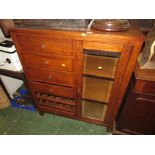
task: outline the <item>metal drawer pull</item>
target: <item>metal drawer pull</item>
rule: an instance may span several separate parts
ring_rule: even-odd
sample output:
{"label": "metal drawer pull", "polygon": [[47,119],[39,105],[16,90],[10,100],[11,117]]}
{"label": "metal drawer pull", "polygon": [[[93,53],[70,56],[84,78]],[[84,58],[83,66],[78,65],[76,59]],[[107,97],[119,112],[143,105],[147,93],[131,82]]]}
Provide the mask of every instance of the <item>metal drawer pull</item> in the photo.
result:
{"label": "metal drawer pull", "polygon": [[100,66],[96,67],[99,69],[97,70],[102,70],[102,67]]}
{"label": "metal drawer pull", "polygon": [[61,64],[62,68],[63,67],[67,66],[65,64]]}
{"label": "metal drawer pull", "polygon": [[43,44],[42,43],[41,48],[44,48],[46,46]]}

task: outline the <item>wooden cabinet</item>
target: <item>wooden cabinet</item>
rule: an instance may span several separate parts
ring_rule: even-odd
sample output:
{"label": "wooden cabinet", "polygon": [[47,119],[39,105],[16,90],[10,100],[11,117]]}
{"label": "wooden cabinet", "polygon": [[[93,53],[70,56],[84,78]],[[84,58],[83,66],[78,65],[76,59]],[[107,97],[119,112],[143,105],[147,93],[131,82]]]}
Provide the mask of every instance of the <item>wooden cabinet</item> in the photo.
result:
{"label": "wooden cabinet", "polygon": [[83,32],[77,31],[76,32],[70,31],[61,31],[49,29],[12,28],[10,31],[11,35],[16,47],[23,66],[24,70],[26,76],[34,98],[37,109],[41,113],[46,112],[58,114],[80,120],[94,123],[107,126],[110,130],[112,127],[130,77],[144,38],[142,34],[135,28],[131,27],[130,31],[118,32],[104,32],[93,30]]}
{"label": "wooden cabinet", "polygon": [[117,130],[121,131],[127,134],[155,134],[155,116],[154,118],[155,110],[155,71],[150,69],[145,69],[141,70],[137,64],[135,67],[134,74],[130,84],[129,87],[128,91],[125,98],[124,97],[124,102],[117,120],[116,124]]}

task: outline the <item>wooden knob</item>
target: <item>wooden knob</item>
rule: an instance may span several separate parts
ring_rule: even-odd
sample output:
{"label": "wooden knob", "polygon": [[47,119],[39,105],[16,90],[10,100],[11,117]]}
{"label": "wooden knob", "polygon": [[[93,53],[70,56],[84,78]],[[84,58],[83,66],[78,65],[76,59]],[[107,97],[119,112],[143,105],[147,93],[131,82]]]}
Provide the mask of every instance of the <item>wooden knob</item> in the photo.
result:
{"label": "wooden knob", "polygon": [[45,45],[43,44],[42,43],[41,48],[45,48]]}
{"label": "wooden knob", "polygon": [[97,67],[98,70],[102,70],[102,67],[100,66]]}
{"label": "wooden knob", "polygon": [[53,77],[50,75],[48,75],[48,78],[51,79]]}
{"label": "wooden knob", "polygon": [[44,61],[45,64],[49,64],[49,61],[47,60]]}
{"label": "wooden knob", "polygon": [[53,89],[48,90],[52,93],[53,91]]}
{"label": "wooden knob", "polygon": [[65,64],[61,64],[62,68],[63,67],[67,66]]}

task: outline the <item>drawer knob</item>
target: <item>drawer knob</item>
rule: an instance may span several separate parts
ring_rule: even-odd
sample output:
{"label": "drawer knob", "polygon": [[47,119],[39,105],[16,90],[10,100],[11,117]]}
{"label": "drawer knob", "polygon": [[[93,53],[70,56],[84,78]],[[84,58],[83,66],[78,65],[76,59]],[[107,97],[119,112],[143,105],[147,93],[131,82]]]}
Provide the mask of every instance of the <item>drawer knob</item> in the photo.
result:
{"label": "drawer knob", "polygon": [[41,48],[45,48],[45,45],[43,44],[42,43]]}
{"label": "drawer knob", "polygon": [[65,64],[61,64],[62,68],[63,67],[67,66]]}
{"label": "drawer knob", "polygon": [[49,61],[47,60],[44,61],[45,64],[49,64]]}
{"label": "drawer knob", "polygon": [[102,70],[102,67],[100,66],[97,67],[98,70]]}
{"label": "drawer knob", "polygon": [[52,93],[53,91],[53,89],[50,89],[49,92]]}
{"label": "drawer knob", "polygon": [[50,75],[48,75],[48,78],[51,79],[53,77]]}

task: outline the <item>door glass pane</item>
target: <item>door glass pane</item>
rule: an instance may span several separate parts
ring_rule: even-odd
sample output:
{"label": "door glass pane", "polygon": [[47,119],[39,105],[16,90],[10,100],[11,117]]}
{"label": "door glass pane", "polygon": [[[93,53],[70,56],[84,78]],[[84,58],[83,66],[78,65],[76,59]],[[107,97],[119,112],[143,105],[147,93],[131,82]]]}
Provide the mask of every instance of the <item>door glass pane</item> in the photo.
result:
{"label": "door glass pane", "polygon": [[108,104],[110,100],[112,90],[116,72],[121,52],[111,52],[92,50],[84,50],[84,61],[83,76],[83,80],[82,101],[82,117],[97,120],[104,121],[104,119],[108,105]]}
{"label": "door glass pane", "polygon": [[112,89],[113,83],[113,81],[101,79],[102,78],[97,78],[84,76],[83,79],[83,98],[93,100],[91,101],[96,101],[106,103],[108,103],[110,98],[110,94]]}
{"label": "door glass pane", "polygon": [[115,52],[111,52],[95,51],[85,50],[84,53],[84,74],[89,75],[95,75],[93,76],[101,77],[114,78],[120,54],[121,53]]}
{"label": "door glass pane", "polygon": [[88,101],[83,100],[82,103],[82,116],[87,118],[99,120],[101,121],[104,120],[105,114],[107,109],[107,105],[102,104],[100,103]]}

